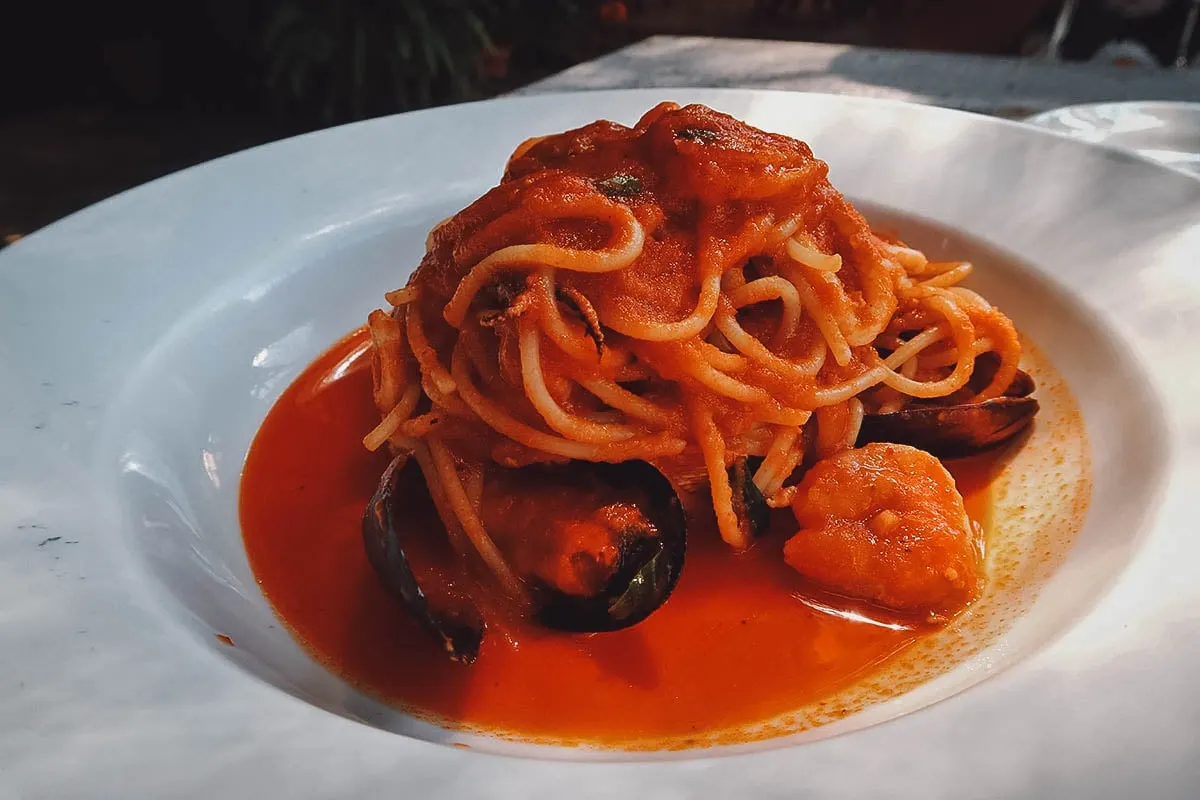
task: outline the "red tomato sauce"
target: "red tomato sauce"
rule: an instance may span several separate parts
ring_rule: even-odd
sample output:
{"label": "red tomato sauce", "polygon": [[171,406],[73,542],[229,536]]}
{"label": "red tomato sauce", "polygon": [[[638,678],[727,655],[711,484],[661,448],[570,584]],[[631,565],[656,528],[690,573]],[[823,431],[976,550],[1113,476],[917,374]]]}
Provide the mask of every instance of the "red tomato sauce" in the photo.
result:
{"label": "red tomato sauce", "polygon": [[[914,624],[899,630],[812,607],[798,575],[782,561],[782,544],[798,527],[789,509],[778,512],[771,532],[747,553],[737,554],[721,541],[715,530],[690,529],[684,571],[670,600],[638,626],[616,632],[584,636],[516,626],[504,635],[486,635],[479,657],[471,667],[452,663],[395,598],[387,594],[366,559],[360,528],[361,516],[389,457],[364,450],[360,440],[379,420],[371,398],[371,375],[365,330],[356,331],[319,358],[287,389],[268,414],[250,450],[241,480],[240,517],[250,564],[265,595],[287,627],[318,662],[362,690],[417,715],[447,723],[541,739],[584,740],[613,744],[634,740],[671,741],[762,721],[798,708],[856,682],[931,629]],[[988,526],[990,461],[949,463],[972,518]],[[413,526],[439,536],[440,524],[428,498],[414,498],[406,512]]]}

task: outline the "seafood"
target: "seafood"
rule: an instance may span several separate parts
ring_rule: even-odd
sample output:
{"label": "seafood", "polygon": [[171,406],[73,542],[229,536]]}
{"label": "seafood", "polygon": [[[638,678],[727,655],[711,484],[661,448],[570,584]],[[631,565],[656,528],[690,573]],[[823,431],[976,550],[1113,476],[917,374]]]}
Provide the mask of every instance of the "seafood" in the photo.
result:
{"label": "seafood", "polygon": [[[509,598],[510,604],[545,627],[572,632],[614,631],[638,623],[666,602],[682,570],[686,546],[686,521],[677,493],[661,473],[643,460],[611,464],[573,461],[565,464],[537,464],[515,469],[489,465],[482,492],[500,499],[488,504],[484,522],[502,557],[519,577],[521,596]],[[492,578],[478,558],[458,558],[449,542],[411,542],[396,504],[401,481],[415,476],[406,473],[407,458],[400,454],[388,466],[363,518],[363,536],[369,560],[382,582],[442,644],[452,659],[469,664],[477,657],[487,626],[489,607],[477,601],[479,595],[498,596],[504,593],[479,591]]]}

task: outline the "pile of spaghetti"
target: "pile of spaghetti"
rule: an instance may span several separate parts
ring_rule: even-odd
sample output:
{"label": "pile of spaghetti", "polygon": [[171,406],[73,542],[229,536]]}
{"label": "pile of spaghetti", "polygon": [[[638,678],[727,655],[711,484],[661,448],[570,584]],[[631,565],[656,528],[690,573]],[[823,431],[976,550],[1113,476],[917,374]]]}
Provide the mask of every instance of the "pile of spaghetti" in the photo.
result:
{"label": "pile of spaghetti", "polygon": [[[761,131],[703,106],[662,104],[631,128],[607,121],[524,143],[511,157],[500,185],[430,232],[425,256],[407,286],[387,294],[392,310],[371,315],[376,403],[384,419],[364,440],[371,450],[387,444],[417,457],[434,498],[492,566],[503,567],[483,528],[479,506],[485,468],[553,461],[650,461],[670,477],[703,476],[722,537],[736,549],[751,544],[738,520],[729,468],[750,458],[753,482],[773,507],[788,505],[795,491],[790,478],[807,455],[827,456],[856,445],[863,416],[953,396],[969,403],[1000,396],[1015,376],[1021,348],[1011,322],[976,293],[956,285],[972,271],[969,262],[932,262],[902,243],[879,236],[827,180],[827,168],[802,141]],[[999,365],[985,386],[968,386],[978,356],[990,352]]]}

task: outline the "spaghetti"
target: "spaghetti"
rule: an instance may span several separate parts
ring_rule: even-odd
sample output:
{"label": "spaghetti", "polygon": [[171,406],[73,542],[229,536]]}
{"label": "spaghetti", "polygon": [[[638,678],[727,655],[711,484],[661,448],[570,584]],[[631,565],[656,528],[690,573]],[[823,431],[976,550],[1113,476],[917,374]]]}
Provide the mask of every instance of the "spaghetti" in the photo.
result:
{"label": "spaghetti", "polygon": [[[791,477],[812,452],[823,458],[855,446],[865,414],[893,411],[966,392],[971,403],[1000,397],[1015,377],[1021,349],[1012,323],[977,294],[957,286],[971,271],[970,263],[929,261],[920,251],[878,235],[827,180],[827,168],[803,142],[758,130],[703,106],[661,104],[631,128],[606,121],[525,143],[512,155],[500,184],[430,233],[425,256],[406,287],[387,294],[393,310],[373,312],[374,399],[383,420],[364,440],[367,448],[389,447],[417,458],[454,546],[476,552],[512,595],[520,595],[519,584],[481,522],[479,478],[489,463],[513,467],[540,462],[648,460],[676,482],[703,475],[723,540],[739,550],[751,544],[737,517],[729,470],[738,461],[754,459],[753,483],[772,506],[788,505],[797,491]],[[968,387],[978,356],[992,352],[999,365],[984,386]]]}

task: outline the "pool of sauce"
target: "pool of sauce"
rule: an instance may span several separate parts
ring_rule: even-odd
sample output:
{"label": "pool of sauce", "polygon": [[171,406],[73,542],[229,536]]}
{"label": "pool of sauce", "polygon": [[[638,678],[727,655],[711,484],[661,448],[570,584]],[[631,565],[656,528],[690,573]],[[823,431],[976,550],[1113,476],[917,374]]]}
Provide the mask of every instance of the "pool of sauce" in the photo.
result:
{"label": "pool of sauce", "polygon": [[[684,571],[669,601],[643,622],[623,631],[590,635],[556,633],[524,625],[489,634],[474,665],[454,665],[381,585],[364,556],[360,525],[363,510],[388,459],[384,453],[367,453],[360,440],[379,421],[372,400],[366,332],[359,329],[319,358],[286,390],[268,414],[249,451],[241,482],[240,516],[249,561],[264,594],[288,628],[318,662],[362,690],[417,715],[445,723],[530,738],[618,744],[630,740],[674,742],[712,731],[749,725],[801,707],[856,682],[932,629],[926,624],[893,619],[831,598],[816,598],[782,560],[781,545],[797,528],[789,510],[777,511],[772,531],[747,553],[735,554],[713,530],[691,529]],[[973,519],[989,525],[991,461],[978,459],[948,463]],[[413,525],[437,535],[440,525],[428,499],[414,498],[407,513]]]}

